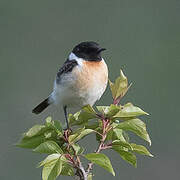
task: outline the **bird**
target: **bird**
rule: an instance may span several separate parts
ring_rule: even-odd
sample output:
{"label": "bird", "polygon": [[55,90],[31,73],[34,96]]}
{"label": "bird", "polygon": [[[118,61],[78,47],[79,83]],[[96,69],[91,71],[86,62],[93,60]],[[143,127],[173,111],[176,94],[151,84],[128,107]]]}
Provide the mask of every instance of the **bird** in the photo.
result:
{"label": "bird", "polygon": [[57,105],[59,104],[62,106],[64,113],[67,126],[67,129],[69,129],[68,116],[67,112],[67,108],[81,108],[84,106],[89,105],[93,106],[97,100],[99,100],[103,94],[107,86],[108,78],[108,68],[106,63],[101,54],[106,49],[101,47],[97,42],[91,41],[85,41],[87,42],[82,42],[75,46],[72,51],[69,55],[67,59],[57,73],[56,77],[54,81],[54,85],[52,93],[43,101],[31,111],[36,114],[40,114],[44,110],[50,105],[53,104]]}

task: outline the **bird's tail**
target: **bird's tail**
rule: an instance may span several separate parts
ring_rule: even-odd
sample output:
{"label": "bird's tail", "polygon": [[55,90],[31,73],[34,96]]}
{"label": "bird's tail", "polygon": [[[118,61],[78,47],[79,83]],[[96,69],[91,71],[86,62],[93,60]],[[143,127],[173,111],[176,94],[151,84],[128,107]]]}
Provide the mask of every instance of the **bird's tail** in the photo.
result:
{"label": "bird's tail", "polygon": [[32,113],[39,114],[51,104],[49,97],[47,98],[33,109],[32,112]]}

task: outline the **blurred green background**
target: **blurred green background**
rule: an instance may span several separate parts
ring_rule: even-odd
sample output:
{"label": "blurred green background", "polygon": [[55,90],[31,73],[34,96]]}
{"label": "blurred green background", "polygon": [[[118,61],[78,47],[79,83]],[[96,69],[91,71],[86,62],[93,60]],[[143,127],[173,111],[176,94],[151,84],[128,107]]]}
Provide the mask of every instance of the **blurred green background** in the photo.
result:
{"label": "blurred green background", "polygon": [[[106,0],[78,0],[74,1],[66,0],[56,0],[52,1],[42,0],[0,0],[0,85],[1,83],[0,93],[0,180],[24,180],[41,179],[41,174],[40,169],[36,169],[37,163],[44,157],[27,150],[21,149],[14,146],[25,130],[38,123],[42,123],[47,116],[52,115],[54,119],[61,119],[64,123],[64,117],[61,111],[55,107],[51,107],[39,116],[33,115],[31,109],[51,92],[54,79],[56,73],[67,57],[73,46],[82,41],[91,40],[99,42],[102,46],[108,49],[103,55],[109,67],[109,77],[112,80],[119,75],[119,69],[122,68],[129,80],[133,85],[123,100],[123,102],[131,101],[145,110],[151,115],[143,118],[147,124],[150,135],[152,139],[152,146],[148,147],[155,156],[154,158],[144,157],[138,156],[138,168],[136,169],[120,159],[119,155],[114,153],[108,152],[117,175],[114,177],[103,169],[96,167],[94,171],[96,175],[94,179],[102,179],[145,180],[167,180],[171,179],[175,180],[180,179],[179,167],[180,159],[180,138],[179,99],[180,85],[179,80],[180,72],[180,1],[176,0],[118,0],[114,1]],[[106,92],[98,104],[109,104],[111,101],[109,87]],[[90,149],[94,141],[94,136],[83,143]],[[70,179],[72,178],[66,177],[63,179]]]}

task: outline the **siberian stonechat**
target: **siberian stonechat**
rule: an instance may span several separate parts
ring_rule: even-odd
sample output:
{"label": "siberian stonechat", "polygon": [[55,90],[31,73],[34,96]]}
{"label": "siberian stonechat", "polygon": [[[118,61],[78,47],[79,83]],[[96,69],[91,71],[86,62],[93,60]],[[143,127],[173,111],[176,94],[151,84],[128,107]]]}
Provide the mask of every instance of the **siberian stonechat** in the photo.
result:
{"label": "siberian stonechat", "polygon": [[67,128],[69,128],[67,116],[67,107],[76,107],[80,108],[88,104],[92,106],[96,101],[100,99],[106,88],[108,79],[108,69],[106,64],[104,60],[101,56],[101,52],[107,49],[101,48],[98,43],[94,42],[83,42],[74,47],[74,48],[65,62],[57,74],[54,84],[53,92],[49,96],[49,97],[42,102],[32,110],[33,113],[38,114],[40,113],[51,104],[61,104],[63,107],[66,120],[67,124]]}

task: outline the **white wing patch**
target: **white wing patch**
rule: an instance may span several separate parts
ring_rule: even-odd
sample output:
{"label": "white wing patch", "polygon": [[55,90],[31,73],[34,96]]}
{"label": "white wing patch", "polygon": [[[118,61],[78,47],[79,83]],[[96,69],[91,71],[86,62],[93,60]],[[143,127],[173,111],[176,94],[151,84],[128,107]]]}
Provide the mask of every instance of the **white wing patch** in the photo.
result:
{"label": "white wing patch", "polygon": [[68,59],[71,61],[72,60],[76,60],[81,67],[83,64],[83,59],[78,57],[73,53],[71,52]]}

